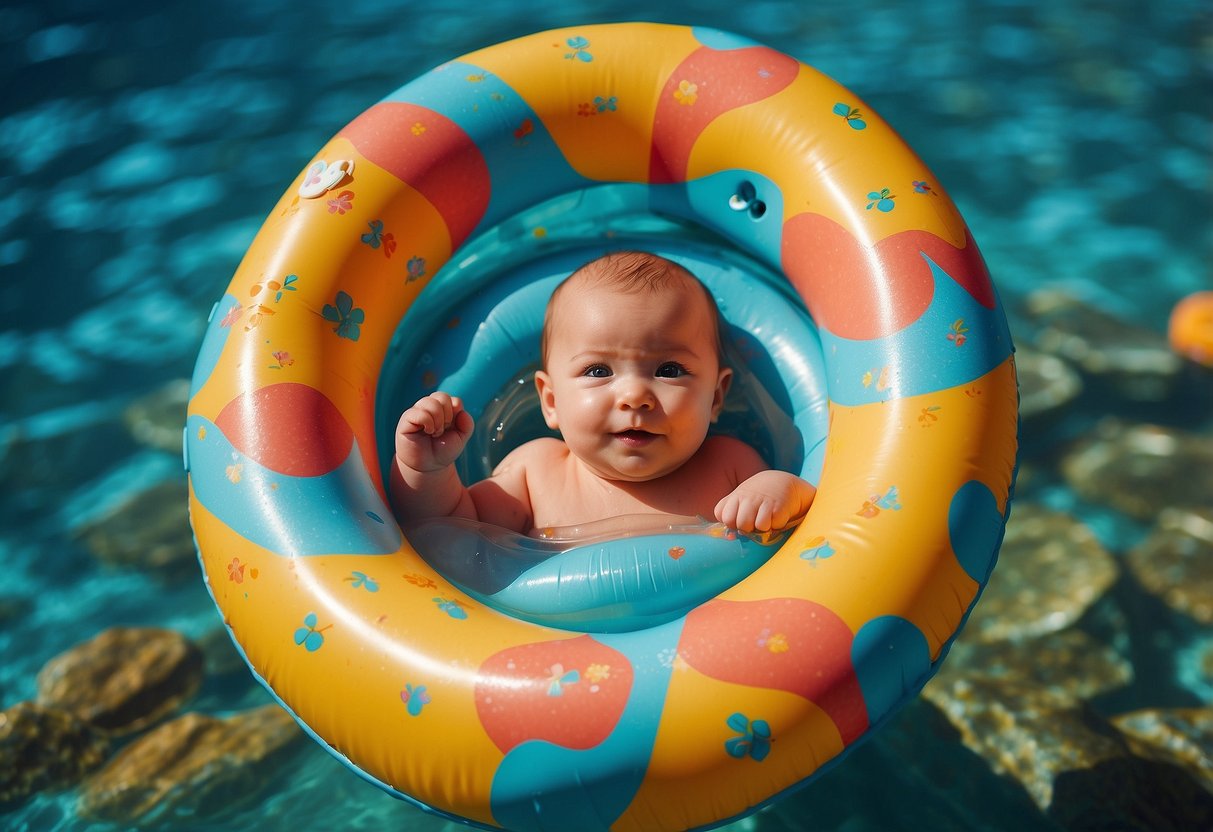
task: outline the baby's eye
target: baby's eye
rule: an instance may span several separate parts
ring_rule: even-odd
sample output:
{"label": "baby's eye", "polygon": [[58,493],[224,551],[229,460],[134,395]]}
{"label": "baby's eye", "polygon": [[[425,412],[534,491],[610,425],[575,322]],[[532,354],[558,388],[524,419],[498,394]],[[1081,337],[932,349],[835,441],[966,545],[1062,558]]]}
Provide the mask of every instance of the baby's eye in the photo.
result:
{"label": "baby's eye", "polygon": [[583,376],[595,378],[606,378],[612,375],[610,368],[602,364],[594,364],[585,368],[582,373]]}
{"label": "baby's eye", "polygon": [[677,362],[666,362],[659,366],[655,373],[656,377],[663,378],[676,378],[688,374],[687,370],[684,366]]}

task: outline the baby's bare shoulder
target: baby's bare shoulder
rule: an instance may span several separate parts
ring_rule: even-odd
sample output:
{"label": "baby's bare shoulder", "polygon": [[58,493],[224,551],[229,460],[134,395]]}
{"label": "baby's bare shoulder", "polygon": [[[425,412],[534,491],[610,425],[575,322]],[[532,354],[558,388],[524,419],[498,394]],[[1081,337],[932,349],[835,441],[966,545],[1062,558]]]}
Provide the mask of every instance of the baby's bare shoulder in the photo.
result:
{"label": "baby's bare shoulder", "polygon": [[535,466],[549,465],[567,458],[569,452],[564,442],[556,438],[544,437],[527,442],[510,452],[498,465],[494,472],[494,477],[510,469],[519,469],[524,471]]}
{"label": "baby's bare shoulder", "polygon": [[717,464],[732,462],[741,462],[745,463],[762,462],[761,457],[755,449],[747,443],[734,437],[722,435],[712,435],[707,438],[700,451]]}
{"label": "baby's bare shoulder", "polygon": [[706,439],[698,455],[700,462],[727,473],[732,478],[739,482],[760,471],[769,467],[755,449],[745,442],[730,436],[714,435]]}

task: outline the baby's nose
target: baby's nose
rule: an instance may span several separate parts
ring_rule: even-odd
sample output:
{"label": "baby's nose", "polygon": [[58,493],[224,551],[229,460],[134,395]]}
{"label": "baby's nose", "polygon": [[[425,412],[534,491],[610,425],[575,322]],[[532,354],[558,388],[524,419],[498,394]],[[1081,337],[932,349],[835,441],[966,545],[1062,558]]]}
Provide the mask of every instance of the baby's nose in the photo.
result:
{"label": "baby's nose", "polygon": [[635,409],[650,410],[654,407],[655,398],[649,385],[638,379],[625,379],[619,384],[618,401],[620,408],[630,410]]}

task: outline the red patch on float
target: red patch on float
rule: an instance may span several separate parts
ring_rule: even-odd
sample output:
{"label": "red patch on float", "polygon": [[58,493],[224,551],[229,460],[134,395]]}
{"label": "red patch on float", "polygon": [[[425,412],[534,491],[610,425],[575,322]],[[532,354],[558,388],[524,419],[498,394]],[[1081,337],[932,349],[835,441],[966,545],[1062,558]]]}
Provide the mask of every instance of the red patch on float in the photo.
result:
{"label": "red patch on float", "polygon": [[[341,131],[340,136],[350,141],[364,157],[421,193],[437,210],[447,225],[453,251],[467,238],[485,213],[490,199],[491,183],[488,167],[478,146],[455,122],[432,110],[406,102],[382,102],[363,112]],[[416,125],[421,125],[425,129],[413,132]]]}
{"label": "red patch on float", "polygon": [[[753,687],[780,690],[799,695],[820,707],[835,723],[845,744],[854,741],[869,727],[866,706],[851,659],[852,631],[839,617],[824,606],[802,599],[781,598],[744,602],[715,600],[689,612],[678,650],[680,658],[697,671],[713,679]],[[780,632],[785,649],[771,650],[763,635]]]}
{"label": "red patch on float", "polygon": [[694,144],[709,123],[725,112],[768,98],[791,84],[800,71],[798,61],[763,46],[721,51],[703,47],[693,52],[673,71],[660,95],[654,121],[649,177],[650,183],[661,184],[686,181],[688,161]]}
{"label": "red patch on float", "polygon": [[353,444],[353,431],[334,404],[316,389],[300,383],[279,383],[243,394],[226,405],[216,418],[215,424],[235,448],[261,465],[280,474],[301,477],[321,476],[335,470],[348,458]]}
{"label": "red patch on float", "polygon": [[959,249],[930,232],[915,230],[902,231],[871,245],[864,245],[844,227],[822,215],[807,213],[792,217],[784,224],[781,257],[786,274],[805,300],[814,321],[834,335],[857,340],[871,340],[891,335],[914,323],[927,311],[934,294],[934,275],[924,255],[929,258],[985,308],[994,309],[995,293],[985,264],[967,228],[965,246]]}
{"label": "red patch on float", "polygon": [[475,693],[477,712],[487,735],[504,754],[526,741],[539,740],[572,749],[583,750],[603,742],[617,726],[632,688],[633,670],[626,656],[586,635],[570,639],[530,644],[507,649],[487,659],[479,670]]}

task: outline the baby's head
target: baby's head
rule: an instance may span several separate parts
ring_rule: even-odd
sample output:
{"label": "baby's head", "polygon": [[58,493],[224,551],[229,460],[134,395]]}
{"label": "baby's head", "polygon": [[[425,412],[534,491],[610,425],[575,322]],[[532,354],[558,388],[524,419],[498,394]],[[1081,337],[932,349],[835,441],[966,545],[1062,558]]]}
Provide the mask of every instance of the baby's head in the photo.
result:
{"label": "baby's head", "polygon": [[609,254],[577,269],[557,288],[548,304],[541,345],[544,369],[535,375],[541,406],[549,427],[560,430],[571,451],[605,478],[648,481],[677,469],[696,452],[719,413],[732,375],[722,364],[717,307],[708,290],[684,268],[664,258],[642,252],[626,251]]}

